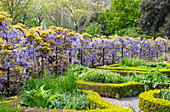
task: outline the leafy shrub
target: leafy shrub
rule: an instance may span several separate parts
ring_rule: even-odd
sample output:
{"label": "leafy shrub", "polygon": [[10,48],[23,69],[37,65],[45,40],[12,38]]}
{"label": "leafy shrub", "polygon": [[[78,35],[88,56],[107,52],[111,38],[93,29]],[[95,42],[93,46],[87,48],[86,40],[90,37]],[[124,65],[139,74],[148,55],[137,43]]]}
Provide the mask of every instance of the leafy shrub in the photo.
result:
{"label": "leafy shrub", "polygon": [[88,71],[89,69],[90,68],[80,65],[74,65],[76,66],[71,65],[70,68],[67,69],[70,70],[75,74],[77,75],[77,76],[82,74],[83,73]]}
{"label": "leafy shrub", "polygon": [[34,89],[29,91],[25,91],[25,92],[26,93],[21,95],[22,99],[20,100],[20,104],[31,107],[46,108],[54,108],[55,106],[55,102],[54,98],[57,99],[57,98],[63,96],[61,95],[57,93],[56,93],[53,95],[52,96],[50,90],[44,90],[43,88],[44,86],[41,87],[37,89]]}
{"label": "leafy shrub", "polygon": [[58,98],[55,103],[57,103],[57,108],[60,109],[72,109],[81,110],[85,110],[89,109],[89,104],[88,95],[82,92],[76,91],[78,92],[74,91],[73,93],[66,92],[62,94],[63,96]]}
{"label": "leafy shrub", "polygon": [[125,58],[122,58],[120,63],[122,64],[120,65],[128,66],[137,65],[137,66],[145,64],[147,62],[145,60],[137,59],[135,59],[135,60],[124,57]]}
{"label": "leafy shrub", "polygon": [[157,70],[158,71],[154,70],[151,70],[147,73],[145,73],[140,75],[134,74],[136,75],[131,76],[130,81],[139,82],[147,84],[151,84],[153,88],[156,88],[157,85],[162,83],[169,82],[170,82],[167,77],[168,76],[164,76],[166,75],[162,73]]}
{"label": "leafy shrub", "polygon": [[80,79],[85,81],[92,82],[107,83],[120,83],[127,82],[127,79],[121,76],[119,75],[121,74],[114,73],[104,70],[100,70],[90,69],[90,70],[83,74],[79,77]]}
{"label": "leafy shrub", "polygon": [[136,37],[141,37],[142,39],[146,38],[150,38],[151,37],[144,34],[143,33],[143,32],[140,28],[136,27],[132,27],[130,28],[126,28],[119,30],[115,31],[115,35],[116,34],[119,36],[123,36]]}
{"label": "leafy shrub", "polygon": [[127,66],[131,66],[133,64],[133,60],[129,59],[125,57],[121,59],[121,65]]}
{"label": "leafy shrub", "polygon": [[88,95],[85,93],[79,92],[77,88],[77,82],[76,84],[77,76],[69,69],[66,76],[54,77],[50,77],[47,75],[46,75],[43,77],[36,79],[35,79],[32,78],[28,80],[27,86],[24,92],[25,93],[21,95],[22,99],[20,100],[20,104],[31,107],[45,108],[60,109],[75,109],[80,110],[84,109],[85,110],[89,108],[89,106]]}
{"label": "leafy shrub", "polygon": [[102,33],[101,26],[101,25],[96,22],[91,23],[87,28],[86,26],[85,32],[93,36],[94,37],[101,34]]}

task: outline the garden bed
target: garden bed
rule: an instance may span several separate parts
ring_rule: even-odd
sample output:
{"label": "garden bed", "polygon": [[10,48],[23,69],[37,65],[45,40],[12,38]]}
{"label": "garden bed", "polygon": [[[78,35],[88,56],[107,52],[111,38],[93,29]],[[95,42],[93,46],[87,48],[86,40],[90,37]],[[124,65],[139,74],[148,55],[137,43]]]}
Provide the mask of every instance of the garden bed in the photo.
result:
{"label": "garden bed", "polygon": [[[65,109],[61,110],[53,109],[45,109],[33,108],[22,106],[20,107],[20,111],[23,112],[27,111],[28,112],[50,112],[48,111],[55,112],[61,112],[65,111],[70,112],[83,112],[81,111],[90,112],[111,112],[115,111],[128,112],[133,112],[132,110],[123,108],[119,106],[111,104],[107,101],[103,100],[98,93],[90,91],[82,91],[85,92],[89,94],[88,98],[89,98],[90,105],[88,106],[92,109],[90,110],[77,110]],[[17,98],[11,102],[14,102],[11,104],[17,103],[15,102],[19,102],[19,98],[18,97],[14,97]]]}
{"label": "garden bed", "polygon": [[[145,67],[146,66],[139,68],[141,67],[130,67],[124,66],[126,67],[120,66],[121,65],[119,64],[114,64],[112,65],[102,66],[96,67],[97,70],[100,69],[110,70],[108,71],[119,73],[124,76],[129,75],[133,75],[135,73],[139,74],[146,73],[151,70],[157,70],[157,68],[160,72],[165,74],[170,77],[170,69],[162,68],[163,67],[159,68]],[[119,65],[119,66],[120,67],[116,67],[118,66]]]}

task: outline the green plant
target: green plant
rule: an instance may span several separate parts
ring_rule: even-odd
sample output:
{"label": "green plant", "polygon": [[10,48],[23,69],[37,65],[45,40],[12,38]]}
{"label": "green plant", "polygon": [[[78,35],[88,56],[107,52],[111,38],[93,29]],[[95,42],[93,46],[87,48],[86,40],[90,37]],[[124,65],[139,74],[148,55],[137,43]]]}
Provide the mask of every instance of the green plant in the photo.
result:
{"label": "green plant", "polygon": [[133,60],[131,59],[129,59],[125,57],[123,59],[122,57],[120,64],[121,62],[121,65],[127,66],[131,66],[133,64]]}
{"label": "green plant", "polygon": [[62,95],[57,93],[56,93],[53,95],[52,96],[50,90],[45,90],[43,89],[44,85],[42,86],[39,88],[28,91],[25,91],[25,94],[23,94],[19,97],[21,97],[20,104],[23,105],[31,107],[44,108],[54,108],[55,106],[55,100],[52,99],[57,99],[58,97],[62,97]]}
{"label": "green plant", "polygon": [[28,79],[25,87],[21,89],[20,94],[21,94],[25,91],[29,91],[40,87],[44,85],[44,88],[42,89],[47,90],[51,89],[51,92],[52,94],[56,92],[57,91],[57,87],[56,83],[57,81],[57,77],[51,76],[45,74],[44,76],[37,78],[30,77],[30,79]]}
{"label": "green plant", "polygon": [[116,94],[115,97],[116,99],[120,99],[120,98],[119,94]]}
{"label": "green plant", "polygon": [[159,90],[158,95],[157,93],[156,98],[161,98],[161,99],[170,101],[170,90],[166,90],[166,88]]}
{"label": "green plant", "polygon": [[132,88],[131,90],[125,93],[124,95],[125,97],[129,97],[132,96],[133,90],[132,92]]}
{"label": "green plant", "polygon": [[139,109],[144,111],[145,112],[170,112],[170,101],[161,99],[159,98],[155,98],[155,95],[158,94],[159,90],[149,90],[151,91],[146,91],[140,94],[139,97]]}
{"label": "green plant", "polygon": [[89,69],[90,68],[80,65],[73,65],[75,66],[71,65],[70,66],[68,69],[68,71],[71,70],[74,74],[78,75],[77,76],[82,74],[83,73],[88,71]]}
{"label": "green plant", "polygon": [[106,70],[100,70],[90,69],[90,70],[80,76],[79,79],[86,81],[93,82],[108,83],[120,83],[127,82],[127,78],[125,78],[116,73],[110,72]]}
{"label": "green plant", "polygon": [[138,94],[138,92],[136,91],[132,93],[134,95],[132,96],[137,96]]}
{"label": "green plant", "polygon": [[90,23],[90,24],[87,28],[86,26],[85,32],[93,36],[94,37],[101,34],[102,33],[101,26],[101,25],[96,22],[92,22],[94,23]]}
{"label": "green plant", "polygon": [[77,82],[77,77],[70,69],[67,73],[67,75],[63,77],[57,77],[56,82],[55,81],[57,88],[57,90],[63,92],[71,92],[71,93],[76,90],[77,90],[77,85],[76,80]]}
{"label": "green plant", "polygon": [[123,36],[136,37],[141,37],[141,39],[148,38],[149,38],[151,37],[144,34],[142,33],[144,33],[140,28],[136,27],[131,27],[129,28],[125,28],[115,31],[115,35],[116,34],[119,36]]}
{"label": "green plant", "polygon": [[111,6],[110,10],[105,10],[107,11],[101,12],[99,14],[99,18],[102,22],[106,23],[107,27],[107,33],[109,33],[113,34],[115,30],[116,31],[124,28],[135,27],[136,27],[137,21],[140,16],[139,10],[140,0],[114,0],[111,5]]}
{"label": "green plant", "polygon": [[81,110],[85,110],[89,109],[89,101],[88,94],[78,91],[74,91],[73,93],[65,92],[61,95],[63,95],[63,97],[61,97],[56,100],[58,110],[59,109],[72,109]]}
{"label": "green plant", "polygon": [[158,84],[165,83],[166,82],[170,82],[165,74],[164,74],[160,72],[158,71],[160,70],[151,70],[147,73],[143,73],[145,74],[138,75],[135,73],[136,74],[132,76],[130,80],[130,81],[139,82],[147,84],[151,84],[153,88],[156,88]]}
{"label": "green plant", "polygon": [[1,97],[0,104],[0,112],[19,112],[20,110],[20,106],[18,102],[11,102],[11,101],[13,98],[10,99],[10,98],[3,96],[5,97]]}

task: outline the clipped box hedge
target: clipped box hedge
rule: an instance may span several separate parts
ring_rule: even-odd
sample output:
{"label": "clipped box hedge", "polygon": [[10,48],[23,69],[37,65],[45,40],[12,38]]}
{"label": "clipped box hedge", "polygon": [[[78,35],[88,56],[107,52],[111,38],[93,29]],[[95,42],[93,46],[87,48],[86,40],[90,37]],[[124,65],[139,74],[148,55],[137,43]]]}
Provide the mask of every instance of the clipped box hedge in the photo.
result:
{"label": "clipped box hedge", "polygon": [[[150,88],[148,89],[153,89],[151,84],[147,84],[136,82],[130,82],[119,84],[114,84],[108,83],[106,84],[104,83],[88,82],[80,80],[78,81],[77,82],[79,86],[79,89],[87,90],[91,90],[96,92],[102,96],[114,98],[116,98],[116,95],[119,95],[120,99],[122,97],[130,97],[125,94],[131,91],[132,91],[132,94],[136,92],[136,95],[132,95],[132,96],[136,96],[145,91],[145,85],[146,85]],[[162,88],[164,87],[168,88],[170,87],[170,83],[162,83],[164,84],[160,84],[156,87],[158,88]]]}
{"label": "clipped box hedge", "polygon": [[155,98],[154,95],[157,94],[158,94],[159,90],[149,90],[151,91],[144,92],[139,95],[139,108],[145,112],[170,112],[170,101],[161,99],[159,98]]}
{"label": "clipped box hedge", "polygon": [[[100,66],[96,68],[99,69],[104,69],[108,70],[112,72],[116,72],[122,74],[120,75],[125,75],[123,76],[130,74],[128,75],[133,75],[133,73],[142,74],[143,73],[147,73],[150,69],[137,68],[123,67],[115,67],[114,65],[112,66]],[[170,69],[159,69],[160,72],[167,74],[167,76],[170,76]],[[157,68],[152,68],[152,70],[155,70]]]}
{"label": "clipped box hedge", "polygon": [[[127,108],[123,108],[119,106],[115,105],[112,104],[107,101],[103,100],[98,93],[95,92],[82,90],[84,92],[88,93],[89,95],[88,94],[90,104],[90,108],[92,108],[92,110],[77,110],[65,109],[61,110],[53,109],[45,109],[25,107],[23,105],[20,109],[20,112],[26,112],[24,111],[31,112],[133,112],[133,111]],[[14,99],[13,102],[19,102],[19,98],[16,97],[15,101]]]}
{"label": "clipped box hedge", "polygon": [[125,94],[126,93],[130,91],[131,89],[133,93],[136,92],[138,93],[134,96],[141,94],[140,93],[145,91],[144,88],[145,84],[136,82],[130,82],[119,84],[115,84],[107,83],[109,84],[99,83],[91,82],[79,81],[81,80],[77,81],[78,85],[79,85],[79,89],[90,90],[94,91],[98,93],[102,96],[108,97],[115,98],[116,95],[119,95],[119,97],[126,97]]}

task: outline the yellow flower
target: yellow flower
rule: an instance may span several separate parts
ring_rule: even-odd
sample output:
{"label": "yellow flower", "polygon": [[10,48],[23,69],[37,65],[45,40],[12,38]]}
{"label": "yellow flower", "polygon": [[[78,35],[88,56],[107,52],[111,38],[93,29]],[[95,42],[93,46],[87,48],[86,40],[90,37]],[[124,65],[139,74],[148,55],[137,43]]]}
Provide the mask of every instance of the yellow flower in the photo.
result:
{"label": "yellow flower", "polygon": [[0,15],[0,21],[1,23],[4,19],[4,16],[2,15]]}
{"label": "yellow flower", "polygon": [[36,41],[41,41],[42,39],[42,38],[38,36],[36,39]]}
{"label": "yellow flower", "polygon": [[66,35],[70,36],[74,36],[75,32],[74,34],[74,30],[73,32],[70,32]]}
{"label": "yellow flower", "polygon": [[90,35],[88,33],[84,33],[83,35],[82,33],[82,38],[84,39]]}
{"label": "yellow flower", "polygon": [[4,50],[3,53],[5,55],[7,55],[11,53],[11,50]]}
{"label": "yellow flower", "polygon": [[42,36],[43,38],[48,36],[49,31],[41,31],[40,34],[41,38]]}
{"label": "yellow flower", "polygon": [[66,32],[69,32],[69,29],[65,29],[62,31]]}
{"label": "yellow flower", "polygon": [[56,31],[60,31],[59,32],[64,30],[62,29],[64,28],[60,27],[55,28],[58,30]]}

